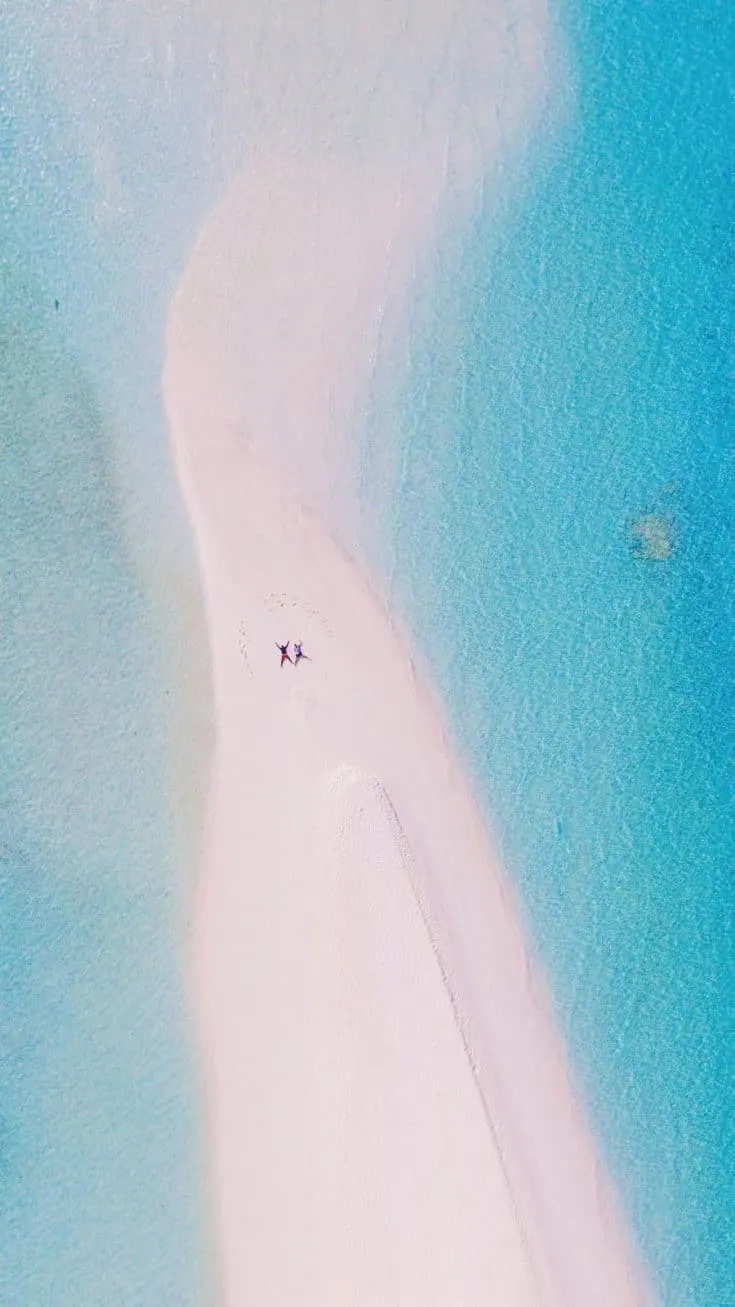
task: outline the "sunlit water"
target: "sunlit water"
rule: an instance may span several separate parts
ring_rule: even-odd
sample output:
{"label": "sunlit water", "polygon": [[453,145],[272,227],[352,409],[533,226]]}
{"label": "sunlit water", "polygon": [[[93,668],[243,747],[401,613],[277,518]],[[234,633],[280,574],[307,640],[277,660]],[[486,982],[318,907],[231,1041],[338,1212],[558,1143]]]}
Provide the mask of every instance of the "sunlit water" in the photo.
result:
{"label": "sunlit water", "polygon": [[177,778],[165,743],[176,729],[168,641],[125,544],[115,477],[113,432],[63,343],[54,306],[31,301],[26,285],[3,276],[0,320],[2,469],[0,485],[0,555],[2,559],[2,715],[0,890],[0,1297],[9,1304],[178,1304],[206,1302],[208,1266],[198,1085],[181,988],[182,936],[188,902],[172,788]]}
{"label": "sunlit water", "polygon": [[[0,1301],[15,1306],[95,1307],[208,1305],[216,1300],[199,1082],[184,988],[193,842],[182,799],[201,817],[201,778],[182,774],[193,734],[177,700],[185,687],[176,651],[186,641],[201,662],[201,640],[192,637],[186,547],[165,462],[157,394],[168,278],[175,276],[177,251],[173,235],[161,260],[128,169],[126,222],[106,211],[84,136],[95,123],[63,93],[54,65],[68,68],[59,34],[53,35],[54,9],[3,7],[0,33]],[[99,113],[115,124],[113,81],[79,51]]]}
{"label": "sunlit water", "polygon": [[402,490],[396,507],[392,589],[435,670],[549,972],[580,1083],[666,1307],[717,1307],[735,1301],[735,1099],[732,1070],[735,1024],[733,693],[733,412],[732,115],[726,93],[735,52],[732,23],[724,4],[575,6],[565,15],[577,80],[577,118],[527,170],[527,189],[504,217],[481,226],[439,311],[465,296],[452,360],[437,360],[441,319],[415,359]]}

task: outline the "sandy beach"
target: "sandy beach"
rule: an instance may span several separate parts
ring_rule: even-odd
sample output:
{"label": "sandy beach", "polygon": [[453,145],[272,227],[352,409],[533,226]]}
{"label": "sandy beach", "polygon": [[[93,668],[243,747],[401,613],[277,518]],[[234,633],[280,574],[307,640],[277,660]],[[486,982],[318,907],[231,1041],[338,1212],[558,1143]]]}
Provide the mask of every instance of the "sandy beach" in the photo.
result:
{"label": "sandy beach", "polygon": [[[175,456],[200,558],[211,646],[218,733],[196,925],[195,1001],[207,1082],[225,1300],[232,1307],[430,1307],[477,1307],[481,1304],[620,1307],[647,1301],[625,1234],[573,1094],[546,995],[522,938],[512,896],[491,851],[484,825],[447,743],[439,713],[402,637],[354,563],[344,555],[315,515],[301,506],[213,400],[188,317],[173,305],[164,388]],[[309,661],[282,667],[276,644],[301,639]]]}

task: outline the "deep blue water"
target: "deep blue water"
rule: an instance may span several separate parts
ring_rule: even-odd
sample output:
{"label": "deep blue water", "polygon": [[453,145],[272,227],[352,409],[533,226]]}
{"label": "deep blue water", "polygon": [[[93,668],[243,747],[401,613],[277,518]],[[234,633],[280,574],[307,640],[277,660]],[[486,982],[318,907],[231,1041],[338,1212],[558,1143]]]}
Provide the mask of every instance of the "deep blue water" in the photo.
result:
{"label": "deep blue water", "polygon": [[[722,1307],[735,1302],[735,975],[734,572],[733,331],[733,14],[724,2],[571,3],[560,14],[576,85],[576,108],[545,151],[527,159],[523,181],[501,220],[488,212],[438,313],[464,295],[459,349],[442,363],[430,347],[416,350],[407,419],[408,441],[394,523],[393,592],[436,674],[547,968],[581,1088],[665,1307]],[[632,527],[654,516],[672,550],[666,559],[637,558]]]}

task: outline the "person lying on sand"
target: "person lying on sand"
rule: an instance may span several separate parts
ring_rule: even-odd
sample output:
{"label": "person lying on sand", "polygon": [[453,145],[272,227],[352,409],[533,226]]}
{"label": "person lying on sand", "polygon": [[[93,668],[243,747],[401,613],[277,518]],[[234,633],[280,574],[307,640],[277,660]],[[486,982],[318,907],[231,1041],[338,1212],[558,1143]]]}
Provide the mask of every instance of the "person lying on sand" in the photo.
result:
{"label": "person lying on sand", "polygon": [[293,664],[293,661],[288,651],[290,642],[285,642],[287,644],[281,645],[276,642],[276,647],[280,650],[281,658],[280,666],[283,667],[285,660]]}
{"label": "person lying on sand", "polygon": [[302,642],[294,642],[294,648],[295,652],[294,665],[298,665],[299,661],[303,658],[310,662],[310,657],[303,652]]}

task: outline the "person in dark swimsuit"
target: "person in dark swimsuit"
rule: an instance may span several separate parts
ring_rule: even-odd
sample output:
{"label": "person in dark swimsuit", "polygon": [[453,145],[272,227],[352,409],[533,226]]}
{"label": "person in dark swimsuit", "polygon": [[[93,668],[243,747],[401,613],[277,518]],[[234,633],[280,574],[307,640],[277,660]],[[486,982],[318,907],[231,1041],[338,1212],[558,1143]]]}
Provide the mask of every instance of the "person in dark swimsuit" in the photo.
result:
{"label": "person in dark swimsuit", "polygon": [[310,658],[303,651],[302,642],[295,642],[294,645],[295,654],[294,665],[297,665],[303,658],[310,662]]}
{"label": "person in dark swimsuit", "polygon": [[281,645],[276,642],[276,646],[280,652],[281,658],[280,666],[282,667],[286,661],[293,664],[293,661],[288,651],[290,641],[283,645]]}

